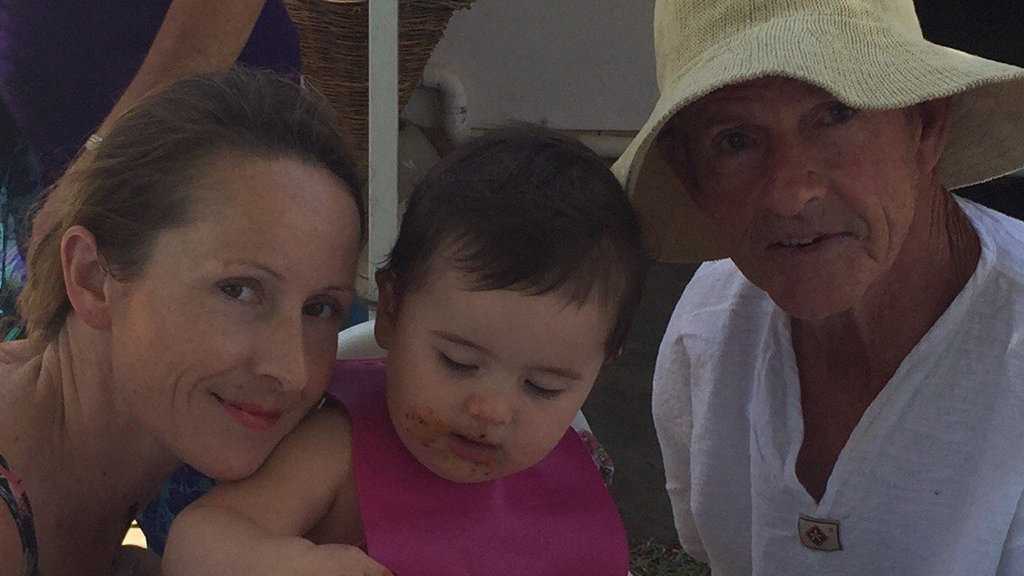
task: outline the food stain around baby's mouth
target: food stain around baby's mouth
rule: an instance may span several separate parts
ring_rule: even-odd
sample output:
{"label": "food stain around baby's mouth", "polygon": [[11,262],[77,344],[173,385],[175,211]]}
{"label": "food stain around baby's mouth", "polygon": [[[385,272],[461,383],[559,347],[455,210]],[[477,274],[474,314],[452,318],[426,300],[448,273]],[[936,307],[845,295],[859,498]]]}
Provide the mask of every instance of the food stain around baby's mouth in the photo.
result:
{"label": "food stain around baby's mouth", "polygon": [[[402,418],[397,422],[415,442],[424,448],[430,449],[435,448],[448,437],[456,434],[437,414],[431,407],[413,407],[403,413]],[[453,454],[447,454],[453,464],[457,462],[464,466],[468,466],[471,474],[478,477],[482,480],[490,480],[494,478],[497,472],[498,462],[477,462],[467,461]],[[462,436],[467,440],[482,443],[486,442],[486,432]]]}
{"label": "food stain around baby's mouth", "polygon": [[449,427],[437,416],[433,409],[429,408],[414,408],[404,413],[404,426],[420,445],[426,448],[433,446],[439,439],[447,435],[450,431]]}

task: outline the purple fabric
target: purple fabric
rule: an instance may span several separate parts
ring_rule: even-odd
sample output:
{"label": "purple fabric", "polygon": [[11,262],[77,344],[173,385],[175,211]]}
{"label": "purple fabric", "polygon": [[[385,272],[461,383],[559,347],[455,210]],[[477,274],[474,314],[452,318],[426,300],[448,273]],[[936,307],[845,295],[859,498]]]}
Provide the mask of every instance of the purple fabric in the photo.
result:
{"label": "purple fabric", "polygon": [[[162,22],[171,0],[0,0],[0,94],[7,103],[23,134],[40,158],[45,182],[51,181],[107,114],[138,70]],[[269,68],[285,73],[295,73],[299,68],[298,36],[280,0],[268,0],[238,61],[254,67]]]}
{"label": "purple fabric", "polygon": [[628,570],[628,550],[624,528],[615,506],[580,438],[570,429],[549,456],[530,469],[489,483],[459,484],[438,477],[418,462],[405,448],[395,432],[387,412],[384,390],[385,371],[382,361],[339,361],[330,391],[346,405],[352,420],[354,465],[361,515],[368,554],[400,576],[433,575],[591,575],[624,576]]}

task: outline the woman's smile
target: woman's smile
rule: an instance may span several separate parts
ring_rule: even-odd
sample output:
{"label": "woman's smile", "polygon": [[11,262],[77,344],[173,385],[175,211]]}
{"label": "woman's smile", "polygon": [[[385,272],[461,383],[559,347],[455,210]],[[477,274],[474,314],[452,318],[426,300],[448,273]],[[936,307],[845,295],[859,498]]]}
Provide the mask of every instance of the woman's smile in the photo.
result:
{"label": "woman's smile", "polygon": [[215,399],[219,402],[226,413],[244,427],[257,431],[265,431],[273,428],[280,419],[283,413],[281,410],[264,408],[256,404],[230,401],[214,394]]}

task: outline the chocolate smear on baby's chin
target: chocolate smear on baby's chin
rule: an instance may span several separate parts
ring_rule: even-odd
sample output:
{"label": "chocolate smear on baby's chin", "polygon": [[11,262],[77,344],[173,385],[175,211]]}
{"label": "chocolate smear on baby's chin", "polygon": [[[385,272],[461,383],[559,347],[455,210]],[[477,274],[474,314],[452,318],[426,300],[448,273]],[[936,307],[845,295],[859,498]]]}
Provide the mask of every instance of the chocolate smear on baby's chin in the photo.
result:
{"label": "chocolate smear on baby's chin", "polygon": [[474,463],[474,472],[481,475],[488,480],[495,474],[495,470],[492,468],[495,468],[497,464],[492,462],[493,463]]}
{"label": "chocolate smear on baby's chin", "polygon": [[[451,433],[450,429],[431,407],[414,407],[404,413],[401,421],[395,424],[400,426],[424,448],[432,448],[439,441]],[[469,474],[481,477],[483,481],[492,480],[495,476],[500,463],[496,462],[481,463],[464,461],[453,454],[448,454],[451,464],[455,464],[470,467]],[[485,439],[486,434],[482,433],[477,437],[481,440]]]}

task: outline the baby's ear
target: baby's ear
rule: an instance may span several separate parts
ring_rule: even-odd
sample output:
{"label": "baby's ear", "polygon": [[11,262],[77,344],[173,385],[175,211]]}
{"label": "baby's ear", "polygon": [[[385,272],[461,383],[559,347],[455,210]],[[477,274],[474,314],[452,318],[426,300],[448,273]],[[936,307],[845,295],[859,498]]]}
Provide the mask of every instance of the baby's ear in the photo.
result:
{"label": "baby's ear", "polygon": [[375,278],[378,289],[378,306],[374,329],[375,340],[382,349],[389,350],[397,320],[397,312],[398,304],[395,292],[395,282],[393,273],[386,270],[376,271]]}

